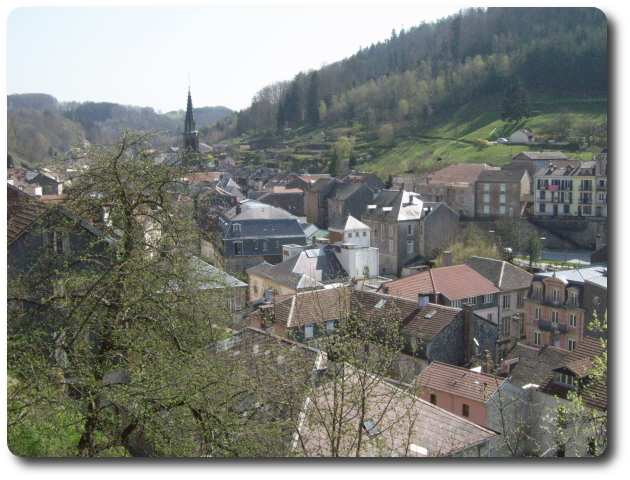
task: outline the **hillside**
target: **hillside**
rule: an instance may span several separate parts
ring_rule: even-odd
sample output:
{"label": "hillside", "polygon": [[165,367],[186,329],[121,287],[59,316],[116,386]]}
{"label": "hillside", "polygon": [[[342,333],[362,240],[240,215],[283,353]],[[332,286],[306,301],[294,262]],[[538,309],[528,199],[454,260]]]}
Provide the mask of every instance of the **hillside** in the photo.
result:
{"label": "hillside", "polygon": [[[46,94],[15,94],[7,96],[7,145],[8,155],[16,166],[36,166],[62,160],[68,148],[86,140],[95,143],[113,140],[119,137],[124,129],[137,130],[151,130],[166,133],[156,138],[156,142],[179,143],[184,121],[182,113],[157,114],[152,108],[128,106],[105,102],[58,102],[53,96]],[[194,109],[198,129],[234,113],[225,107],[202,107]]]}
{"label": "hillside", "polygon": [[[361,50],[351,57],[314,71],[298,72],[292,81],[275,83],[260,89],[249,108],[225,118],[204,130],[204,141],[244,142],[262,146],[267,152],[245,156],[242,161],[270,161],[280,165],[319,171],[357,167],[375,170],[383,177],[404,172],[417,173],[435,168],[434,162],[448,163],[485,161],[499,165],[505,163],[514,147],[485,144],[525,126],[555,141],[555,147],[577,152],[584,140],[593,137],[596,144],[605,145],[607,141],[607,21],[601,11],[594,8],[471,8],[437,22],[392,32],[392,38]],[[343,136],[352,148],[335,144]],[[516,91],[519,97],[506,97],[507,90]],[[517,109],[513,118],[508,107]]]}

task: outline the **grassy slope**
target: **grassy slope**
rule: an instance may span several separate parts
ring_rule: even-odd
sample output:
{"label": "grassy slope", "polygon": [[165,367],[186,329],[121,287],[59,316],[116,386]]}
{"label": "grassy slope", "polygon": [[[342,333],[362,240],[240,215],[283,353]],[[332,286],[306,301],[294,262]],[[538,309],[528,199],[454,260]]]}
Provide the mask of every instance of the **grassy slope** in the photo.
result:
{"label": "grassy slope", "polygon": [[[508,137],[515,131],[526,126],[535,132],[544,130],[544,126],[552,122],[560,115],[564,115],[576,126],[592,123],[605,123],[607,118],[607,100],[560,100],[544,98],[535,101],[533,115],[525,121],[514,123],[507,123],[500,120],[500,97],[484,97],[463,106],[452,112],[436,115],[400,134],[395,147],[383,150],[375,159],[358,163],[359,168],[373,171],[385,179],[389,174],[398,175],[412,170],[416,173],[436,170],[453,163],[485,163],[501,166],[509,162],[509,156],[517,154],[525,150],[537,150],[539,149],[520,145],[490,145],[482,150],[470,143],[478,139],[491,140],[501,137]],[[568,156],[572,156],[570,152],[564,151]]]}

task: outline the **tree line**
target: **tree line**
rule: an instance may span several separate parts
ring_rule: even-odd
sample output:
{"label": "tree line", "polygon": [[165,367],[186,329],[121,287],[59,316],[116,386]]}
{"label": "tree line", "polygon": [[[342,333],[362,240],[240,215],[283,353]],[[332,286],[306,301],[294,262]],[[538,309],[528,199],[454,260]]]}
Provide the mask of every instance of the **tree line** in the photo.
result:
{"label": "tree line", "polygon": [[607,22],[602,12],[594,8],[470,8],[434,23],[425,23],[407,30],[393,31],[390,39],[362,49],[353,56],[315,71],[300,72],[290,81],[277,82],[263,89],[253,98],[250,108],[238,112],[236,122],[222,125],[224,133],[235,134],[282,131],[285,127],[318,126],[345,124],[355,121],[375,130],[377,125],[388,122],[427,118],[437,111],[460,105],[476,96],[502,94],[515,78],[521,78],[525,88],[538,94],[549,93],[566,95],[605,96],[607,91]]}

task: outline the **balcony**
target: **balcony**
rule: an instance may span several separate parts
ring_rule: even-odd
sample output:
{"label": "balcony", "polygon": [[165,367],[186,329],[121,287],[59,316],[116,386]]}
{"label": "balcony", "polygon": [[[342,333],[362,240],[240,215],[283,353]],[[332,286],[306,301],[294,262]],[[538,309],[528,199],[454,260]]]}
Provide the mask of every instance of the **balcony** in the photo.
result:
{"label": "balcony", "polygon": [[551,331],[557,331],[563,334],[567,333],[567,325],[565,324],[558,323],[542,320],[538,320],[538,327],[540,330]]}

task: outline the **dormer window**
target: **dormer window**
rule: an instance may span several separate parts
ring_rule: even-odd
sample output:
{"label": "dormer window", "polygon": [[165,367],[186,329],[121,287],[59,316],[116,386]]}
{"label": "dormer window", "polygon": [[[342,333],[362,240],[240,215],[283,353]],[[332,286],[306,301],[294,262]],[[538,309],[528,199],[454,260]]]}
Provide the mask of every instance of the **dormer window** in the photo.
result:
{"label": "dormer window", "polygon": [[577,388],[577,378],[572,375],[567,374],[558,372],[554,372],[554,382],[572,388]]}

